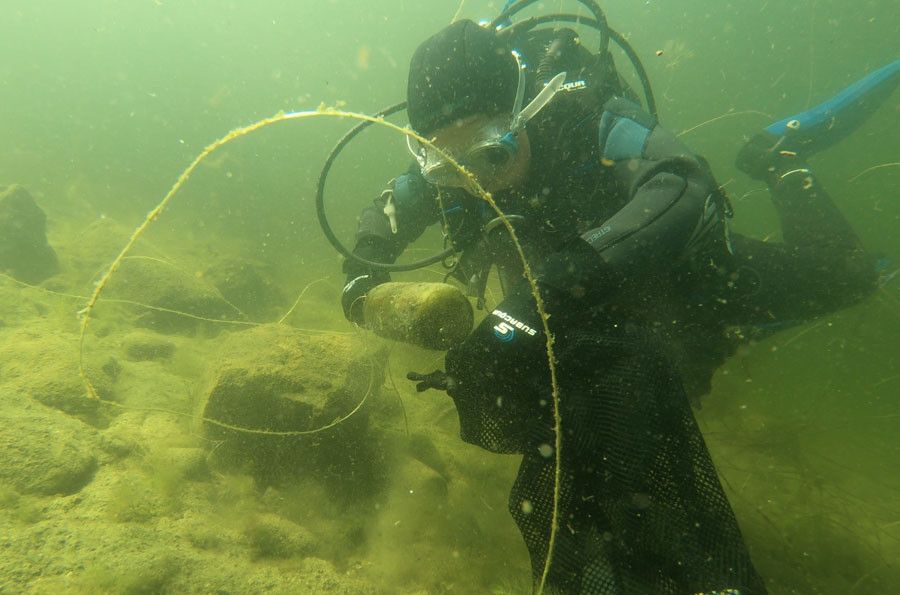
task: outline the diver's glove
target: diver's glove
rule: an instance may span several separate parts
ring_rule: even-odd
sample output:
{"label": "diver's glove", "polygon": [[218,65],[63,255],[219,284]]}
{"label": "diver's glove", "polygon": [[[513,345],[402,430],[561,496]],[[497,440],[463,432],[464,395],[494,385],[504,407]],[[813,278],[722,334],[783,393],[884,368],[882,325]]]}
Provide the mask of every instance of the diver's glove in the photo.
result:
{"label": "diver's glove", "polygon": [[412,372],[407,373],[407,379],[414,382],[417,382],[416,387],[417,392],[422,392],[431,389],[446,391],[452,389],[455,385],[455,380],[448,374],[439,370],[427,374],[423,374]]}
{"label": "diver's glove", "polygon": [[351,322],[362,326],[364,323],[364,303],[368,292],[375,287],[390,280],[386,274],[372,273],[358,276],[348,281],[344,287],[341,294],[341,303],[344,314],[347,320]]}
{"label": "diver's glove", "polygon": [[[446,371],[456,382],[447,391],[454,399],[474,391],[499,395],[517,394],[535,387],[535,383],[547,381],[549,371],[545,332],[530,285],[524,280],[483,320],[462,344],[449,350],[445,360]],[[587,324],[591,308],[607,296],[614,285],[614,276],[596,251],[580,237],[566,245],[564,249],[552,254],[535,268],[538,288],[545,307],[551,332],[564,333],[574,324]]]}
{"label": "diver's glove", "polygon": [[529,285],[523,282],[514,290],[489,314],[477,326],[463,343],[450,349],[445,356],[445,372],[454,382],[445,389],[453,399],[485,395],[508,395],[521,392],[534,382],[535,378],[548,371],[545,335]]}
{"label": "diver's glove", "polygon": [[759,132],[747,141],[740,150],[735,161],[735,166],[752,178],[762,181],[767,181],[773,178],[776,168],[774,148],[778,145],[779,139],[766,132]]}
{"label": "diver's glove", "polygon": [[[341,304],[346,320],[356,324],[363,325],[364,321],[363,308],[366,294],[375,287],[390,280],[390,276],[387,272],[373,269],[351,259],[345,259],[343,266],[343,272],[347,275],[346,282],[341,294]],[[389,246],[378,237],[372,236],[359,241],[353,252],[364,259],[376,262],[393,262]]]}
{"label": "diver's glove", "polygon": [[588,242],[579,237],[570,241],[561,249],[549,255],[535,267],[535,275],[548,312],[558,320],[574,314],[580,310],[585,310],[606,300],[614,290],[624,283],[622,275],[614,270]]}

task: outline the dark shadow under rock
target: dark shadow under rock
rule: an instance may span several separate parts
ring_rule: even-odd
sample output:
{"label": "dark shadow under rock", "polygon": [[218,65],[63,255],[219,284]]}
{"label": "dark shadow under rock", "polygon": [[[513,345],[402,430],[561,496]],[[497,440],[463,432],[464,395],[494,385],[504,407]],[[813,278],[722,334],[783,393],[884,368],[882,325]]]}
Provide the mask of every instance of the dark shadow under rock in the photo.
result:
{"label": "dark shadow under rock", "polygon": [[167,360],[171,358],[175,352],[176,348],[174,343],[151,333],[144,331],[137,331],[127,335],[123,341],[123,346],[126,358],[130,361],[156,361]]}

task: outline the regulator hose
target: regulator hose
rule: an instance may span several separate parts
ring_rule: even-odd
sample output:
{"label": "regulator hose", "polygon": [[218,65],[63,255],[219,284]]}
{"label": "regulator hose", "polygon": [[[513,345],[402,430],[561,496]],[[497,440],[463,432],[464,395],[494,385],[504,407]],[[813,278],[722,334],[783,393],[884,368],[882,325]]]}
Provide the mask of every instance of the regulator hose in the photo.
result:
{"label": "regulator hose", "polygon": [[[581,4],[587,8],[594,16],[594,28],[601,32],[600,48],[601,55],[605,54],[608,50],[610,38],[610,31],[605,14],[596,2],[592,0],[576,0]],[[501,13],[488,25],[495,31],[504,24],[511,21],[510,17],[536,3],[539,0],[520,0],[511,4],[508,2]],[[580,18],[575,15],[572,15],[577,19]]]}
{"label": "regulator hose", "polygon": [[[345,146],[359,134],[373,123],[368,121],[363,121],[355,126],[339,140],[328,156],[319,176],[315,200],[318,222],[328,242],[344,257],[369,268],[391,272],[401,272],[419,269],[442,261],[454,253],[452,246],[430,257],[403,264],[385,263],[365,259],[355,254],[344,246],[338,238],[331,227],[326,215],[324,197],[327,178],[333,164]],[[402,102],[386,108],[378,112],[374,117],[387,117],[406,109],[406,102]]]}
{"label": "regulator hose", "polygon": [[658,119],[658,109],[647,72],[633,47],[621,34],[597,20],[572,14],[552,14],[536,17],[532,17],[500,30],[499,34],[513,36],[529,30],[539,25],[550,22],[570,22],[587,26],[608,34],[610,39],[618,45],[629,59],[640,81],[646,104],[647,110],[653,117]]}

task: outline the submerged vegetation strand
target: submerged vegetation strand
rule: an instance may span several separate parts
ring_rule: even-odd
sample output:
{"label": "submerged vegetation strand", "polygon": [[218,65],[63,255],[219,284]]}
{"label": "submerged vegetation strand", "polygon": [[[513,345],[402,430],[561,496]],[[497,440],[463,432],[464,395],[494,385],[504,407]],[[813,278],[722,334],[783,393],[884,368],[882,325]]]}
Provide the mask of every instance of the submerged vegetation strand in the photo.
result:
{"label": "submerged vegetation strand", "polygon": [[900,162],[891,162],[873,166],[866,169],[854,176],[855,177],[850,178],[849,182],[853,182],[858,179],[874,171],[886,168],[896,167],[900,167]]}
{"label": "submerged vegetation strand", "polygon": [[[84,344],[92,313],[102,294],[130,251],[152,223],[159,217],[176,194],[205,159],[218,149],[234,140],[271,125],[286,121],[326,117],[355,120],[377,124],[412,138],[440,153],[451,165],[468,178],[473,189],[496,213],[507,230],[523,265],[524,275],[531,288],[546,339],[546,348],[551,384],[555,437],[555,461],[553,506],[547,556],[538,589],[539,594],[543,592],[552,562],[552,557],[559,525],[559,505],[561,482],[561,444],[562,440],[558,382],[554,351],[554,338],[549,327],[549,317],[535,278],[513,226],[491,195],[481,186],[473,175],[462,166],[450,155],[443,152],[430,141],[408,128],[387,121],[383,118],[327,107],[323,104],[316,110],[293,112],[281,112],[246,126],[237,128],[205,147],[182,173],[157,206],[150,211],[97,283],[85,306],[79,313],[81,320],[79,342],[79,374],[90,397],[99,400],[103,400],[88,377],[84,363]],[[299,435],[312,433],[336,426],[358,410],[366,398],[347,416],[343,417],[320,429],[296,433],[270,432],[237,427],[203,417],[203,421],[235,431],[272,435]]]}

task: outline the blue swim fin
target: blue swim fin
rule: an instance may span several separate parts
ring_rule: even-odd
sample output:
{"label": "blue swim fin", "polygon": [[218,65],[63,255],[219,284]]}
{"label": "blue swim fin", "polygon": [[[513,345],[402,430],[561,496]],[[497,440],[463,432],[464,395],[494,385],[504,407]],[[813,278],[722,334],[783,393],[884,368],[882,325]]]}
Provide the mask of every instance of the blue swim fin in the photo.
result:
{"label": "blue swim fin", "polygon": [[778,121],[768,126],[765,130],[775,136],[787,136],[792,149],[801,151],[806,156],[829,147],[851,132],[870,116],[891,94],[900,82],[900,59],[877,70],[849,86],[831,98],[808,110]]}
{"label": "blue swim fin", "polygon": [[762,178],[760,167],[766,154],[771,158],[776,149],[783,151],[799,153],[801,157],[806,158],[835,144],[857,128],[889,98],[900,82],[900,60],[896,60],[857,81],[827,100],[803,112],[789,116],[771,124],[747,143],[738,155],[737,166],[752,176]]}

